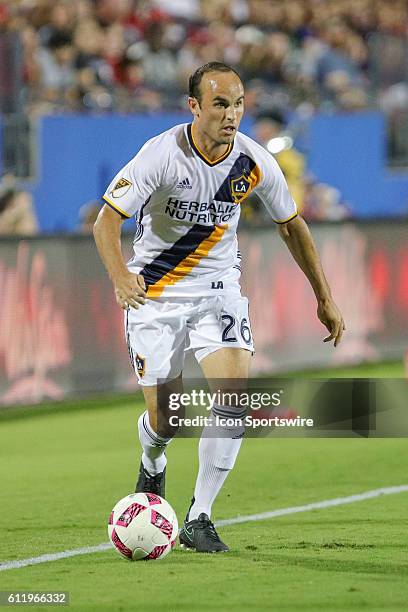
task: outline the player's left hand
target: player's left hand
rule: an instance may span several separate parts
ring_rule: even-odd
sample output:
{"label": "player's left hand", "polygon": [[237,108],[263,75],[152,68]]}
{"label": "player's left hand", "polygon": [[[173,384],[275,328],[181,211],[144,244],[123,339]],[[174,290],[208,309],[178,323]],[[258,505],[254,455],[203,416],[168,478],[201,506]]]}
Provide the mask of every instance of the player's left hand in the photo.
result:
{"label": "player's left hand", "polygon": [[334,339],[334,344],[335,348],[341,341],[343,332],[346,329],[343,318],[339,309],[332,299],[319,301],[318,305],[317,314],[319,319],[326,327],[331,334],[323,339],[324,342],[328,342]]}

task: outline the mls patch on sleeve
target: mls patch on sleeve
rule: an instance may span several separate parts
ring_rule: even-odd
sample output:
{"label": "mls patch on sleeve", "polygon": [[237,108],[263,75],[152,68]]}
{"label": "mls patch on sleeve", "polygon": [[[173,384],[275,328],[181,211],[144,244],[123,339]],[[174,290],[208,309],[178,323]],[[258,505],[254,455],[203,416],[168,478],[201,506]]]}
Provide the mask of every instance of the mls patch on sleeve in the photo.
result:
{"label": "mls patch on sleeve", "polygon": [[112,191],[111,192],[111,196],[114,198],[119,198],[125,195],[129,190],[132,185],[132,183],[128,180],[124,178],[121,178],[115,185]]}

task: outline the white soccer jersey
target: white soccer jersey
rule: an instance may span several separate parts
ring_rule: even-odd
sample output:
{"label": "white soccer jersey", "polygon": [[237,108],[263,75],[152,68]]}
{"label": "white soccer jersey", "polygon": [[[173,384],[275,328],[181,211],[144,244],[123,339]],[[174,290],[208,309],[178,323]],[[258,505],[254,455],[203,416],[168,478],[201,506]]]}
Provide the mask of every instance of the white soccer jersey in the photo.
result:
{"label": "white soccer jersey", "polygon": [[241,207],[250,193],[256,192],[276,223],[283,223],[297,216],[296,206],[288,190],[286,182],[276,161],[266,150],[250,138],[239,132],[223,156],[210,162],[194,142],[194,124],[178,125],[146,142],[137,154],[114,178],[103,197],[106,203],[125,218],[135,216],[137,228],[134,240],[134,256],[128,263],[129,270],[143,275],[148,289],[147,296],[153,298],[171,296],[178,297],[214,295],[214,291],[228,292],[238,287],[241,258],[238,248],[236,233]]}

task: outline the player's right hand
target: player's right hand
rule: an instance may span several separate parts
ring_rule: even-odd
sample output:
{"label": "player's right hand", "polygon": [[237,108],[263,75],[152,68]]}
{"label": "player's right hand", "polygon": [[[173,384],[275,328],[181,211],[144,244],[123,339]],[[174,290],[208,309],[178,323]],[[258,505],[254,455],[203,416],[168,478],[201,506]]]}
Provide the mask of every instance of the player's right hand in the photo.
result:
{"label": "player's right hand", "polygon": [[145,303],[146,291],[145,282],[143,276],[129,272],[127,272],[114,281],[114,287],[116,300],[118,304],[122,309],[126,310],[131,307],[137,309]]}
{"label": "player's right hand", "polygon": [[317,313],[320,320],[331,334],[323,339],[324,342],[329,342],[334,340],[334,347],[338,346],[341,341],[343,333],[345,330],[345,324],[341,313],[339,309],[332,299],[324,301],[319,301]]}

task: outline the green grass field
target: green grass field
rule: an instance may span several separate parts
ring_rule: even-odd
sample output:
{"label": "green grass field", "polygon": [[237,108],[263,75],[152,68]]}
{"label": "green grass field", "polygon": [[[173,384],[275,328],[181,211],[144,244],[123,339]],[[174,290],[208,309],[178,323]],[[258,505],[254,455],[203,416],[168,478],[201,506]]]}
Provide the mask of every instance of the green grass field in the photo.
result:
{"label": "green grass field", "polygon": [[[70,607],[75,610],[248,610],[408,610],[408,492],[350,504],[220,528],[220,532],[233,551],[226,555],[206,556],[177,549],[163,561],[130,563],[111,550],[0,572],[0,590],[70,591]],[[1,523],[0,562],[99,544],[107,540],[106,522],[113,503],[133,490],[139,459],[136,418],[142,409],[140,398],[121,397],[114,400],[92,400],[42,413],[30,412],[17,418],[2,418],[0,422]],[[214,520],[224,519],[356,494],[381,487],[407,484],[408,441],[404,439],[275,439],[246,439],[236,466],[214,507]],[[169,446],[168,497],[181,522],[189,503],[197,467],[197,440],[177,440]],[[377,376],[373,369],[366,375]],[[399,376],[395,367],[391,376]]]}

